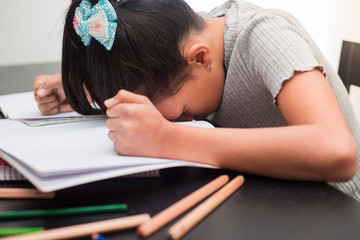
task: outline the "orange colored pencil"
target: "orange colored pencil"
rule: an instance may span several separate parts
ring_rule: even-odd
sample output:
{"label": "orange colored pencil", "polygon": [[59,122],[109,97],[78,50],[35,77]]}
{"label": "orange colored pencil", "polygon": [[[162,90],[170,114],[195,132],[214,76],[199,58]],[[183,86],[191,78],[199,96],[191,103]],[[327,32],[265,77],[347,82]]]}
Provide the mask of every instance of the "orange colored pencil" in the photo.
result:
{"label": "orange colored pencil", "polygon": [[103,233],[128,229],[137,227],[142,223],[149,220],[150,218],[149,214],[141,214],[107,220],[88,223],[59,228],[47,230],[39,233],[23,234],[21,235],[2,238],[2,240],[37,240],[60,239],[67,239],[84,236],[89,236],[95,232],[99,233]]}
{"label": "orange colored pencil", "polygon": [[42,192],[37,189],[33,188],[0,188],[0,198],[22,198],[26,199],[33,198],[37,199],[38,198],[54,198],[55,194],[55,192]]}
{"label": "orange colored pencil", "polygon": [[168,232],[169,239],[179,239],[204,218],[212,211],[218,206],[233,193],[245,182],[243,176],[237,176],[217,192],[189,213],[170,228]]}
{"label": "orange colored pencil", "polygon": [[221,175],[212,181],[202,187],[169,207],[152,217],[150,221],[145,222],[139,226],[137,232],[139,236],[144,237],[148,236],[168,223],[172,220],[192,207],[210,195],[228,182],[230,176],[226,175]]}

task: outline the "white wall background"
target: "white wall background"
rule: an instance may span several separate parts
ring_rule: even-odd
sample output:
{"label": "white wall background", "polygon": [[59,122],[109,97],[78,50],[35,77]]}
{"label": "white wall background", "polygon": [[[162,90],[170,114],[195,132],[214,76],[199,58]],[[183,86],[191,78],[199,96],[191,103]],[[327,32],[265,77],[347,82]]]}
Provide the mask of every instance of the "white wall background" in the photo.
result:
{"label": "white wall background", "polygon": [[17,65],[22,64],[41,63],[61,61],[61,47],[63,23],[66,9],[71,1],[69,0],[0,0],[0,27],[1,31],[0,44],[0,66]]}
{"label": "white wall background", "polygon": [[[1,5],[0,10],[0,27],[1,31],[0,46],[0,66],[23,64],[61,61],[61,50],[62,28],[65,13],[71,0],[33,0],[29,1],[19,0],[12,0],[10,1],[0,0]],[[337,69],[339,60],[342,40],[347,40],[360,42],[360,0],[303,0],[299,1],[279,0],[249,0],[250,2],[266,8],[279,8],[290,12],[295,15],[310,33],[318,44],[334,68]],[[226,1],[224,0],[186,0],[197,11],[208,11],[216,6]]]}

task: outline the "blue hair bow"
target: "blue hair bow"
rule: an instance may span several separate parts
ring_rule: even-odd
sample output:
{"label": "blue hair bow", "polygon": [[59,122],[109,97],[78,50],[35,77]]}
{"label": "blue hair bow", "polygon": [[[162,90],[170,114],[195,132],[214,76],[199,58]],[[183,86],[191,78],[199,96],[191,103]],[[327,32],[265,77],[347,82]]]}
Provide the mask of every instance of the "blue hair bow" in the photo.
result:
{"label": "blue hair bow", "polygon": [[107,50],[111,50],[115,37],[117,25],[116,21],[117,17],[115,10],[108,0],[100,0],[97,4],[93,6],[88,0],[83,0],[80,4],[75,11],[75,15],[73,21],[73,25],[76,32],[81,38],[82,41],[85,46],[89,45],[92,37],[104,45]]}

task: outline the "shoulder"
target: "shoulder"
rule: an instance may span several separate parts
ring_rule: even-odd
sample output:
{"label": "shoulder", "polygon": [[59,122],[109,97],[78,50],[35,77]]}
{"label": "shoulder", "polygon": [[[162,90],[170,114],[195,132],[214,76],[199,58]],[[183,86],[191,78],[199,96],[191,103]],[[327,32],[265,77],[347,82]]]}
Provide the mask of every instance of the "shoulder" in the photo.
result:
{"label": "shoulder", "polygon": [[233,40],[233,44],[231,47],[234,51],[238,50],[246,54],[247,50],[256,44],[260,44],[256,47],[266,47],[270,44],[278,39],[278,38],[291,41],[297,44],[301,44],[309,42],[310,37],[305,29],[299,21],[291,14],[285,11],[276,9],[265,9],[251,5],[246,10],[238,5],[236,14],[227,14],[227,25],[225,37]]}
{"label": "shoulder", "polygon": [[311,37],[299,21],[291,14],[283,10],[271,9],[262,9],[255,12],[245,20],[240,18],[239,19],[238,26],[234,36],[235,38],[234,51],[242,52],[244,54],[249,54],[255,50],[264,49],[264,51],[271,51],[272,53],[277,50],[290,53],[291,49],[298,48],[302,48],[312,52],[312,45],[314,44]]}
{"label": "shoulder", "polygon": [[279,33],[286,33],[290,31],[294,32],[294,31],[302,34],[306,31],[300,22],[291,14],[285,11],[276,9],[262,9],[255,12],[244,21],[240,17],[239,19],[238,34],[241,35],[252,33],[263,33],[261,31],[269,30],[265,33],[272,35],[274,32]]}

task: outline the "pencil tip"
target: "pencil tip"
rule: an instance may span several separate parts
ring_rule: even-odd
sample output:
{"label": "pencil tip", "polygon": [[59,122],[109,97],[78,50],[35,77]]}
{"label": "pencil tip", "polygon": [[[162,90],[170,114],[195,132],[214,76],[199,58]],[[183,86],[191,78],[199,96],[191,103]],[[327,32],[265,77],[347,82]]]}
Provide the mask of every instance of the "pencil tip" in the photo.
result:
{"label": "pencil tip", "polygon": [[168,234],[167,239],[169,240],[173,240],[173,238],[171,234]]}
{"label": "pencil tip", "polygon": [[137,229],[137,233],[140,237],[144,237],[144,235],[142,234],[144,234],[142,230],[141,229]]}

